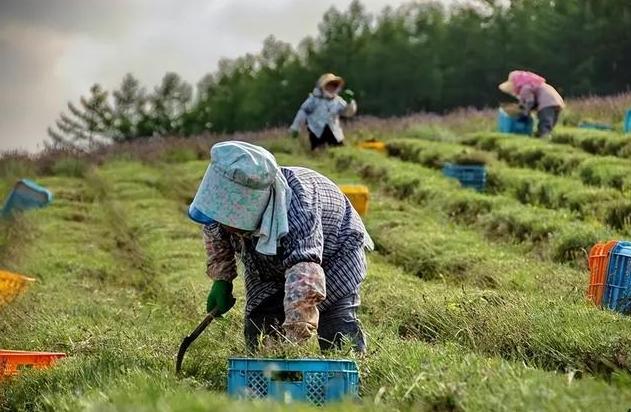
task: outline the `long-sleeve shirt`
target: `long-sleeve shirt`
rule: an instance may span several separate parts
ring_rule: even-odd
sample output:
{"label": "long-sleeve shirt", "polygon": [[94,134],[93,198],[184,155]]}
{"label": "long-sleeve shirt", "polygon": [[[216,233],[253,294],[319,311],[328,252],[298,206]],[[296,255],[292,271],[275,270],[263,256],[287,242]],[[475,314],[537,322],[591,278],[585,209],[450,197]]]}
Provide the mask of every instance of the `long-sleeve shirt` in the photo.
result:
{"label": "long-sleeve shirt", "polygon": [[345,117],[350,117],[354,116],[357,110],[357,105],[354,99],[349,104],[339,96],[332,98],[325,97],[320,89],[316,88],[303,103],[300,107],[295,117],[290,129],[298,131],[306,123],[308,128],[318,137],[322,136],[326,125],[330,128],[337,141],[341,143],[344,139],[344,134],[339,121],[340,116]]}
{"label": "long-sleeve shirt", "polygon": [[520,105],[524,111],[528,113],[532,110],[540,110],[549,107],[555,107],[564,108],[565,104],[564,101],[558,92],[551,85],[544,83],[541,85],[536,87],[528,85],[523,86],[518,97]]}
{"label": "long-sleeve shirt", "polygon": [[242,236],[230,233],[218,223],[204,226],[203,231],[207,254],[207,274],[211,279],[232,281],[237,275],[236,263],[237,255],[245,267],[246,298],[246,316],[266,298],[284,289],[285,326],[302,325],[306,331],[315,331],[318,323],[318,310],[325,310],[339,299],[357,291],[366,274],[365,248],[372,248],[372,243],[359,216],[348,200],[334,183],[317,172],[303,168],[282,168],[292,192],[291,203],[288,211],[289,233],[280,240],[280,246],[275,256],[268,256],[256,252],[256,235]]}

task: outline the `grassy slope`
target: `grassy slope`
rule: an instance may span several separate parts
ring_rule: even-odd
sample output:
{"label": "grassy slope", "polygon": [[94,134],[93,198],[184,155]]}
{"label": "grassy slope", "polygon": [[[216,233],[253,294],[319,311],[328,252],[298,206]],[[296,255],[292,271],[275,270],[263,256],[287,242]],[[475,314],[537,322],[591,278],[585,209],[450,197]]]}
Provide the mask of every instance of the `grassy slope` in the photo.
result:
{"label": "grassy slope", "polygon": [[[16,233],[11,243],[22,245],[19,255],[4,255],[3,263],[14,270],[37,277],[39,282],[22,298],[0,312],[0,347],[40,350],[64,350],[72,356],[51,371],[26,373],[23,377],[0,385],[0,406],[5,409],[188,410],[228,409],[250,410],[251,404],[232,402],[216,392],[225,389],[226,357],[243,352],[240,308],[236,308],[223,321],[213,324],[190,351],[185,371],[194,378],[178,380],[172,376],[173,355],[181,338],[199,320],[208,283],[203,275],[204,259],[198,228],[185,219],[185,205],[206,165],[204,161],[152,167],[133,162],[111,162],[82,179],[51,177],[40,180],[58,195],[54,206],[26,215],[23,224],[34,232],[27,237]],[[597,356],[606,349],[622,343],[629,323],[622,317],[581,307],[587,324],[600,324],[595,330],[574,327],[573,305],[581,306],[578,292],[566,312],[554,300],[528,299],[520,291],[535,289],[536,265],[527,258],[518,259],[520,270],[508,270],[501,262],[519,258],[519,247],[505,246],[500,254],[474,231],[452,224],[430,208],[420,209],[378,194],[368,223],[377,241],[400,241],[399,246],[413,248],[440,269],[432,281],[424,281],[408,272],[414,268],[403,253],[387,252],[387,261],[373,254],[369,276],[364,288],[364,304],[361,315],[370,338],[371,354],[361,361],[364,402],[357,405],[338,406],[337,410],[372,409],[562,410],[631,403],[631,395],[621,389],[630,379],[610,358]],[[440,255],[438,247],[427,253],[418,236],[400,237],[410,232],[381,226],[381,221],[407,219],[410,228],[423,227],[428,235],[446,227],[455,234],[446,238],[446,247],[460,235],[470,241],[474,250],[465,255],[475,261],[472,284],[450,261],[466,251]],[[589,372],[584,354],[607,372],[607,379],[579,374],[547,372],[533,366],[555,369],[567,364]],[[340,180],[349,180],[350,173],[335,174],[327,161],[287,155],[278,157],[285,163],[306,164],[323,169]],[[583,280],[575,269],[544,262],[545,272],[561,276],[567,283],[582,286]],[[484,281],[484,272],[499,280],[492,291]],[[286,409],[261,402],[259,409]],[[599,333],[607,333],[616,339],[600,341]],[[391,209],[398,209],[401,215],[390,216]],[[237,286],[237,295],[242,299],[242,285]]]}

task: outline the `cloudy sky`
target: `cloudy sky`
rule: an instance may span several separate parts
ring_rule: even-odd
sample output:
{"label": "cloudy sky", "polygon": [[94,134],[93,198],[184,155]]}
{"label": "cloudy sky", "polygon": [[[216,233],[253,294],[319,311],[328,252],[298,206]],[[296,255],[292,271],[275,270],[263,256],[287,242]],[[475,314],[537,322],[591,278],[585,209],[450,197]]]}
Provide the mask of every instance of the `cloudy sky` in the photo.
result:
{"label": "cloudy sky", "polygon": [[[95,81],[110,89],[117,86],[125,73],[132,72],[147,86],[155,85],[166,71],[175,71],[194,84],[206,73],[214,70],[220,57],[234,57],[259,50],[264,38],[271,34],[294,45],[306,35],[315,34],[322,14],[332,5],[345,9],[351,0],[47,0],[0,0],[0,151],[10,149],[36,150],[46,137],[46,127],[52,124],[69,100],[76,101]],[[370,12],[377,12],[387,5],[397,6],[405,1],[362,0]]]}

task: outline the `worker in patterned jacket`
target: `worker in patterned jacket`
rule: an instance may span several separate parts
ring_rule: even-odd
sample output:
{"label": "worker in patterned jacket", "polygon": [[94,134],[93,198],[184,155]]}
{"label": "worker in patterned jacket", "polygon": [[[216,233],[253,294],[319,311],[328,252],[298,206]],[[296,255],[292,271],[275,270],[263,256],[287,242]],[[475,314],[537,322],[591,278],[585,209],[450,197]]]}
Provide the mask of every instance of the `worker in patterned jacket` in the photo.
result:
{"label": "worker in patterned jacket", "polygon": [[257,345],[270,337],[301,343],[317,333],[321,350],[336,348],[347,338],[359,352],[365,351],[365,340],[356,315],[360,301],[359,290],[366,273],[365,248],[372,249],[372,243],[358,214],[337,186],[326,177],[312,170],[296,167],[279,167],[273,155],[263,148],[243,142],[231,141],[215,144],[210,151],[212,159],[189,210],[189,218],[203,225],[203,236],[207,253],[207,274],[213,281],[207,300],[207,311],[215,310],[220,314],[227,312],[235,303],[232,283],[237,275],[236,258],[241,260],[245,269],[246,300],[245,305],[245,337],[249,350],[255,350]]}
{"label": "worker in patterned jacket", "polygon": [[301,127],[306,123],[312,150],[328,146],[342,146],[344,139],[344,134],[340,124],[340,116],[349,118],[355,115],[357,111],[357,105],[352,91],[348,89],[344,90],[343,97],[339,96],[344,86],[344,79],[329,72],[320,77],[312,92],[300,107],[289,130],[293,137],[298,137]]}

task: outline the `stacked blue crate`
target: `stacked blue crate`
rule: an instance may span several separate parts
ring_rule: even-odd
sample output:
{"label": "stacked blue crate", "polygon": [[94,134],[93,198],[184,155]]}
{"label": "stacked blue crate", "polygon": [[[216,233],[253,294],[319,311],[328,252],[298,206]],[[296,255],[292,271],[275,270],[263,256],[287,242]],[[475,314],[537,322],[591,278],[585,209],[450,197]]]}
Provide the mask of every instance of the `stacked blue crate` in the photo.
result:
{"label": "stacked blue crate", "polygon": [[606,286],[603,295],[603,306],[616,311],[627,314],[631,313],[631,242],[621,241],[613,248],[610,254],[607,273]]}

